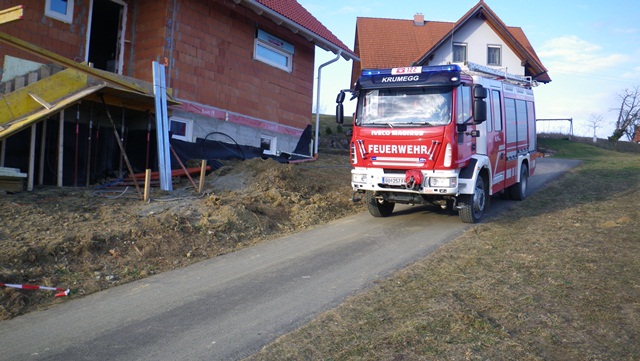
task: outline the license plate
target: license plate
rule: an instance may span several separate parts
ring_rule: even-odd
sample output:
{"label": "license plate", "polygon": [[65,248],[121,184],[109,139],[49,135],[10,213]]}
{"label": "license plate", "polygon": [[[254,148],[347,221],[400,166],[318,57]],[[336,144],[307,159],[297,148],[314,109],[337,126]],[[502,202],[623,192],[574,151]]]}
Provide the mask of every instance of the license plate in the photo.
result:
{"label": "license plate", "polygon": [[394,185],[404,185],[405,183],[405,178],[403,177],[384,177],[382,178],[382,182],[383,184]]}

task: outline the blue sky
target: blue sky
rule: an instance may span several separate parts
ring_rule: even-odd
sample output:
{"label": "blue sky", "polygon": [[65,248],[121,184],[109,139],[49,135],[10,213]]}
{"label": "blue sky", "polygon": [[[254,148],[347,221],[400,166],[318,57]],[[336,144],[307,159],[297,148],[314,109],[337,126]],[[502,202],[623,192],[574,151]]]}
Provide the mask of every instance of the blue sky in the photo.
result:
{"label": "blue sky", "polygon": [[[594,131],[588,122],[594,115],[602,115],[603,121],[597,131],[598,137],[605,138],[612,133],[617,115],[613,110],[621,105],[617,94],[640,84],[640,4],[635,0],[592,1],[562,0],[485,0],[486,4],[496,13],[506,25],[522,28],[550,75],[552,82],[535,88],[537,118],[573,118],[574,134],[592,136]],[[423,13],[426,20],[455,22],[478,2],[474,0],[397,0],[393,1],[381,0],[297,0],[349,47],[354,47],[356,17],[370,17],[404,19],[412,19],[415,13]],[[352,62],[341,60],[322,69],[320,110],[324,113],[333,113],[335,106],[335,98],[339,90],[349,87]],[[539,130],[558,131],[568,131],[568,122],[539,123]],[[336,56],[318,48],[316,58],[316,67]],[[344,112],[349,115],[354,109],[347,107]]]}

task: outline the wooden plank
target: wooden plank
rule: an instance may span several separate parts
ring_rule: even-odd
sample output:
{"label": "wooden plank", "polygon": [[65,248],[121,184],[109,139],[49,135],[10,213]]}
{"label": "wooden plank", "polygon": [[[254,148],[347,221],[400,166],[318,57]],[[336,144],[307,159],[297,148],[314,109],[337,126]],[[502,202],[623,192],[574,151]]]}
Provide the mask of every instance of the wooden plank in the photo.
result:
{"label": "wooden plank", "polygon": [[42,105],[33,98],[30,93],[34,94],[46,103],[54,103],[58,100],[70,95],[88,86],[86,74],[72,69],[67,70],[57,73],[47,78],[32,84],[23,87],[3,96],[0,105],[0,125],[10,122],[42,109]]}
{"label": "wooden plank", "polygon": [[0,176],[0,190],[13,193],[20,192],[24,191],[24,180],[21,178],[10,177],[6,177]]}
{"label": "wooden plank", "polygon": [[146,169],[145,175],[144,190],[144,195],[143,200],[146,202],[150,201],[149,200],[151,185],[151,169]]}
{"label": "wooden plank", "polygon": [[93,68],[64,57],[60,55],[0,31],[0,41],[11,45],[19,49],[44,58],[55,63],[93,76],[99,79],[104,80],[117,85],[125,89],[143,94],[149,95],[153,95],[153,88],[147,83],[133,79],[124,77],[113,73]]}
{"label": "wooden plank", "polygon": [[46,101],[37,95],[31,92],[30,92],[27,94],[37,102],[43,106],[47,109],[49,109],[53,108],[53,105],[50,104]]}
{"label": "wooden plank", "polygon": [[0,10],[0,24],[5,24],[14,21],[22,19],[24,15],[23,9],[23,5],[19,5],[14,7],[2,10]]}
{"label": "wooden plank", "polygon": [[[62,110],[66,107],[94,92],[95,92],[103,88],[106,84],[102,84],[96,85],[71,94],[67,97],[55,103],[53,108],[49,110],[42,108],[38,111],[6,124],[0,124],[0,140],[4,139],[49,115]],[[32,99],[31,101],[35,103]],[[1,103],[0,108],[2,108]]]}
{"label": "wooden plank", "polygon": [[203,159],[201,162],[201,167],[198,192],[199,193],[201,194],[203,192],[204,186],[205,175],[207,167],[207,161]]}
{"label": "wooden plank", "polygon": [[27,177],[27,173],[21,173],[19,168],[14,168],[0,167],[0,177],[10,177],[21,178],[25,178]]}

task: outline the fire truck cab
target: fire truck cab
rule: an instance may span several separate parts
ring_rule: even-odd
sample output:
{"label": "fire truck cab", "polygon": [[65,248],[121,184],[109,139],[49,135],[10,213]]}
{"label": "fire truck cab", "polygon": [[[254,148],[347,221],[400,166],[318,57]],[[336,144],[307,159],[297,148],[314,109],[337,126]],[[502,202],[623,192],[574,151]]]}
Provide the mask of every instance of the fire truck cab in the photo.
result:
{"label": "fire truck cab", "polygon": [[337,122],[343,124],[343,104],[346,92],[350,92],[357,101],[350,147],[354,200],[365,199],[370,213],[378,218],[392,215],[395,204],[433,204],[453,212],[457,211],[464,222],[477,223],[489,205],[491,196],[500,193],[513,199],[522,200],[526,197],[528,178],[534,173],[536,148],[535,112],[532,83],[529,79],[467,62],[464,69],[456,65],[364,70],[353,89],[341,91],[337,99]]}

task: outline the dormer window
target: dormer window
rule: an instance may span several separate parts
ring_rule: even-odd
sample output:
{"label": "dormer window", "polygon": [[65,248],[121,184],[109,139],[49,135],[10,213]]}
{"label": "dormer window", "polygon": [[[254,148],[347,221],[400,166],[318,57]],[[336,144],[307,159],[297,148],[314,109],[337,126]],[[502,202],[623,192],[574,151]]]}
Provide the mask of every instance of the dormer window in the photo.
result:
{"label": "dormer window", "polygon": [[488,54],[487,61],[487,65],[494,66],[501,66],[501,46],[499,45],[488,45],[487,54]]}

